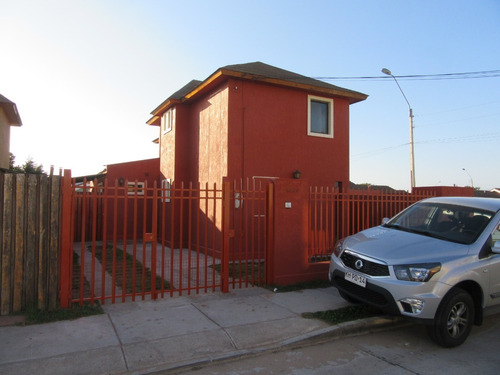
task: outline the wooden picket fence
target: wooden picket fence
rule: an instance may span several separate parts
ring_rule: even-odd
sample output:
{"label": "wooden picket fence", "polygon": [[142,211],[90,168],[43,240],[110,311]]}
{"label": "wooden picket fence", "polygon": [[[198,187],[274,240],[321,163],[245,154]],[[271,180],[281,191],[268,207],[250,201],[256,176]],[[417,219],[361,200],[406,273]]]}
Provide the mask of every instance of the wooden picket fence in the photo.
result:
{"label": "wooden picket fence", "polygon": [[32,306],[44,310],[54,309],[58,306],[59,244],[60,202],[60,176],[35,175],[0,172],[0,315],[6,315],[22,311]]}

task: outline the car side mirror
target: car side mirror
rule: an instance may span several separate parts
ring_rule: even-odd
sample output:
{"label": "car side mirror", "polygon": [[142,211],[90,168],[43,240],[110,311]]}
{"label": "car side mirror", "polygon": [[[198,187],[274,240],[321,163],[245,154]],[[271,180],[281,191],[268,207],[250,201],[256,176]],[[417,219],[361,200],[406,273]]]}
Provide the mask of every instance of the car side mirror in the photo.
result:
{"label": "car side mirror", "polygon": [[390,219],[391,218],[384,217],[382,220],[382,225],[386,224]]}

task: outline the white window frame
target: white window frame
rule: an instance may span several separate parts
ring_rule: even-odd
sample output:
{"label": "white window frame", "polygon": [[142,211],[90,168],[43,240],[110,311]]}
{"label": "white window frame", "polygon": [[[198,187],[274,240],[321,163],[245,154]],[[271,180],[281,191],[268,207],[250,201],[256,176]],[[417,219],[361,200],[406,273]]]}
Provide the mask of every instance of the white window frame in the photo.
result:
{"label": "white window frame", "polygon": [[162,115],[161,122],[162,134],[166,134],[172,130],[175,124],[176,113],[175,108],[170,108]]}
{"label": "white window frame", "polygon": [[[145,183],[143,182],[127,182],[127,195],[136,195],[144,195],[144,189]],[[136,188],[137,185],[137,190]]]}
{"label": "white window frame", "polygon": [[171,180],[172,179],[168,178],[161,181],[161,192],[162,202],[164,202],[168,203],[172,200],[170,199],[171,193]]}
{"label": "white window frame", "polygon": [[[310,95],[308,95],[308,114],[307,122],[308,120],[307,128],[307,132],[308,136],[312,136],[326,138],[334,138],[334,100],[330,98],[321,97]],[[311,129],[311,102],[313,101],[320,102],[324,103],[328,105],[328,133],[323,133],[313,132]]]}

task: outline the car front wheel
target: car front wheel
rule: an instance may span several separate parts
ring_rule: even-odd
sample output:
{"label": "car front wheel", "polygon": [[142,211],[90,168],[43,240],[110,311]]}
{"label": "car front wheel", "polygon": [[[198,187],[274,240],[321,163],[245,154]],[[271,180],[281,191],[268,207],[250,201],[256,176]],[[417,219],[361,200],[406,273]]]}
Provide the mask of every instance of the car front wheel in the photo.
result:
{"label": "car front wheel", "polygon": [[433,341],[444,347],[455,347],[461,345],[467,338],[472,328],[474,321],[474,304],[470,295],[462,289],[457,288],[451,290],[445,297],[441,303],[436,314],[433,324],[427,327],[429,335]]}

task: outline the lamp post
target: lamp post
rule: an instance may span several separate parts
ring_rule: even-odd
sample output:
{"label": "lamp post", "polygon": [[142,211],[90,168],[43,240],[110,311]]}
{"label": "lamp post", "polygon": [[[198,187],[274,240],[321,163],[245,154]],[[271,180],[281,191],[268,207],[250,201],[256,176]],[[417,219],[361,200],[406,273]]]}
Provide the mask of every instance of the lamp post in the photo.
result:
{"label": "lamp post", "polygon": [[470,173],[464,168],[461,169],[466,172],[470,179],[471,183],[471,187],[474,188],[472,176],[471,177]]}
{"label": "lamp post", "polygon": [[389,69],[383,68],[382,73],[389,75],[393,78],[407,103],[409,108],[409,130],[410,136],[409,134],[410,152],[410,173],[411,185],[412,191],[415,186],[415,169],[414,152],[413,129],[414,129],[413,122],[413,112],[410,104],[399,84],[396,78]]}

